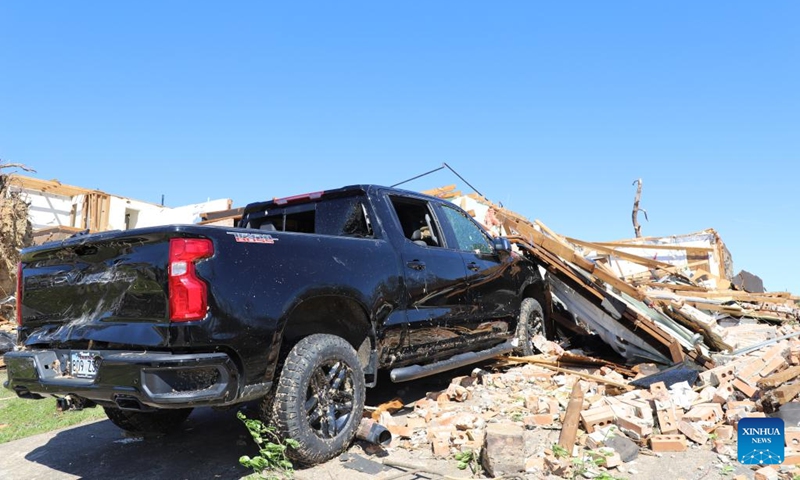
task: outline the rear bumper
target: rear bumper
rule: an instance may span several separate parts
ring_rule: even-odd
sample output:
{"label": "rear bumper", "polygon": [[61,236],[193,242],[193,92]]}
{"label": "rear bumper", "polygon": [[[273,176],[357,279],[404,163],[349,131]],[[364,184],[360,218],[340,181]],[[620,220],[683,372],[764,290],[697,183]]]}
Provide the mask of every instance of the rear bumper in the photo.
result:
{"label": "rear bumper", "polygon": [[178,408],[232,404],[240,400],[239,375],[233,361],[224,353],[182,354],[112,351],[91,351],[96,361],[97,373],[94,378],[76,378],[66,374],[71,351],[65,350],[26,350],[7,353],[4,357],[7,366],[8,380],[5,386],[13,390],[21,397],[39,398],[43,395],[73,395],[104,405],[111,405],[130,410],[146,410],[150,408]]}

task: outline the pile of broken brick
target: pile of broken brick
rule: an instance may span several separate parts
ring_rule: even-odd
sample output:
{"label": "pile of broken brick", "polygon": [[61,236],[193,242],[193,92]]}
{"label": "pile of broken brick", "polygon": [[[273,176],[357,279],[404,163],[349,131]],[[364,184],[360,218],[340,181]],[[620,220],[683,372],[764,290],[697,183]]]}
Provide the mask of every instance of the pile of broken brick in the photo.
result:
{"label": "pile of broken brick", "polygon": [[[470,376],[455,377],[445,390],[429,393],[426,398],[405,405],[399,399],[369,410],[373,418],[394,434],[389,449],[398,448],[419,452],[423,456],[451,459],[461,451],[480,452],[479,459],[483,472],[491,477],[525,472],[534,479],[550,475],[569,478],[595,478],[604,472],[624,478],[636,478],[635,460],[639,454],[657,456],[693,448],[715,451],[720,473],[736,464],[736,426],[742,418],[769,416],[800,393],[800,382],[793,382],[800,374],[800,340],[781,340],[710,370],[700,371],[685,364],[663,371],[653,364],[640,364],[629,369],[597,360],[595,365],[581,367],[570,354],[501,358],[489,370],[475,369]],[[800,471],[800,428],[787,422],[785,462],[781,465],[756,468],[755,479],[793,479]],[[584,364],[593,361],[584,357]]]}

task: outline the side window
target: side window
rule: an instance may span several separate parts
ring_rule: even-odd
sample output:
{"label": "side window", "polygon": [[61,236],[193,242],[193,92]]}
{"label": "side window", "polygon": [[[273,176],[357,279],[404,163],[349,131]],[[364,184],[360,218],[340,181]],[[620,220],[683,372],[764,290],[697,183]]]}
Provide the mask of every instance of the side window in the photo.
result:
{"label": "side window", "polygon": [[490,254],[495,252],[490,241],[485,234],[474,222],[461,212],[446,205],[441,205],[445,216],[451,224],[457,244],[457,248],[462,251],[467,251],[475,253]]}
{"label": "side window", "polygon": [[442,245],[442,238],[429,205],[424,201],[400,197],[390,197],[390,199],[400,223],[404,236],[409,240],[421,246],[437,247]]}
{"label": "side window", "polygon": [[322,202],[317,207],[317,233],[329,235],[359,237],[364,238],[373,237],[373,232],[363,197],[346,197]]}

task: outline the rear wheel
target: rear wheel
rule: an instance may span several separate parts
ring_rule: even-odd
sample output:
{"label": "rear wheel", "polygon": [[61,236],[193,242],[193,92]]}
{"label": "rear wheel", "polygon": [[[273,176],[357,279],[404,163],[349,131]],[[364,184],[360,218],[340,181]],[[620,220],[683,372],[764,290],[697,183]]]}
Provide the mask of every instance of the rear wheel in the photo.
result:
{"label": "rear wheel", "polygon": [[110,421],[120,428],[132,433],[143,434],[165,434],[176,430],[188,417],[192,411],[192,408],[179,409],[168,409],[143,412],[131,411],[110,407],[104,407],[104,410]]}
{"label": "rear wheel", "polygon": [[261,404],[269,410],[261,411],[266,420],[272,420],[283,438],[290,438],[299,442],[298,448],[287,450],[287,455],[294,460],[305,465],[320,463],[335,457],[348,447],[354,437],[362,416],[365,394],[365,386],[363,370],[355,350],[348,342],[338,336],[326,334],[314,334],[299,341],[292,349],[285,360],[271,408],[268,401]]}
{"label": "rear wheel", "polygon": [[536,354],[539,350],[534,346],[533,339],[536,335],[544,335],[544,316],[543,309],[539,302],[532,298],[526,298],[521,302],[520,314],[516,334],[519,344],[514,353],[518,355],[527,356]]}

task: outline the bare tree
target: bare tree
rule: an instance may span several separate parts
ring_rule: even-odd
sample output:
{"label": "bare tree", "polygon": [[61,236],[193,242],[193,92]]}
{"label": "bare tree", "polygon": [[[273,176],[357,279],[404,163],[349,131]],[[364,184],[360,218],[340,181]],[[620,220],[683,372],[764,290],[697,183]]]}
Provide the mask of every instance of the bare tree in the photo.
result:
{"label": "bare tree", "polygon": [[640,208],[639,205],[641,196],[642,188],[643,183],[641,177],[633,182],[633,184],[637,184],[637,189],[634,202],[632,214],[632,220],[636,239],[641,237],[641,227],[638,221],[638,213],[639,211],[643,212],[647,221],[649,221],[646,210]]}

